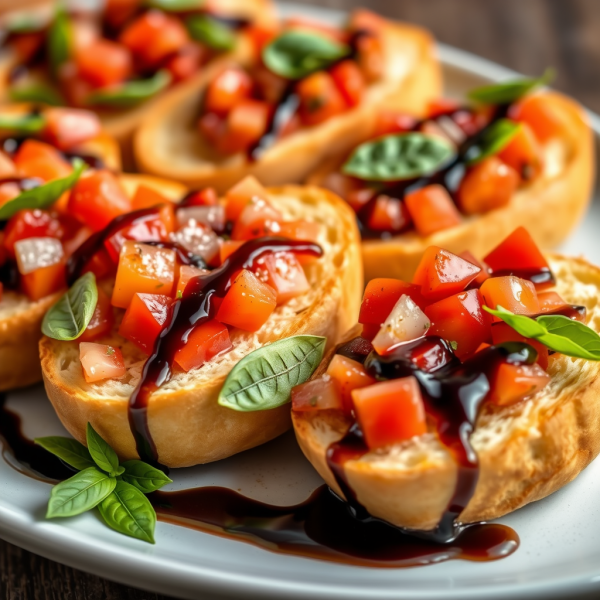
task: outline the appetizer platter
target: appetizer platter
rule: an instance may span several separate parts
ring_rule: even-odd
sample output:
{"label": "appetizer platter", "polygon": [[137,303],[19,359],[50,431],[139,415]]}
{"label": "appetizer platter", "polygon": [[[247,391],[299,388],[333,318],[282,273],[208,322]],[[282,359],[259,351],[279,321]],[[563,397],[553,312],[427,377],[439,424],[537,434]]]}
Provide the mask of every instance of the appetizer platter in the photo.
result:
{"label": "appetizer platter", "polygon": [[[69,95],[77,88],[88,98],[121,95],[142,75],[187,72],[180,82],[132,108],[107,113],[98,105],[43,107],[39,101],[1,104],[0,263],[0,536],[25,548],[117,581],[178,597],[425,598],[585,597],[598,592],[598,469],[597,401],[600,352],[600,252],[593,220],[600,217],[599,201],[590,202],[600,122],[571,100],[541,88],[549,78],[528,79],[451,48],[439,47],[439,64],[428,33],[361,11],[348,15],[283,5],[279,23],[269,3],[212,2],[198,10],[185,0],[152,0],[137,13],[127,2],[109,2],[101,29],[89,13],[37,12],[43,26],[12,22],[7,47],[30,67],[16,83]],[[162,44],[135,46],[131,26],[147,32],[149,18],[163,20],[156,39],[175,44],[152,64],[146,53]],[[87,59],[113,56],[121,66],[124,50],[133,54],[132,68],[107,82]],[[55,58],[66,23],[71,30],[60,64],[40,66],[41,45]],[[141,173],[121,172],[121,151],[129,167],[132,150]],[[66,82],[72,61],[79,75]]]}

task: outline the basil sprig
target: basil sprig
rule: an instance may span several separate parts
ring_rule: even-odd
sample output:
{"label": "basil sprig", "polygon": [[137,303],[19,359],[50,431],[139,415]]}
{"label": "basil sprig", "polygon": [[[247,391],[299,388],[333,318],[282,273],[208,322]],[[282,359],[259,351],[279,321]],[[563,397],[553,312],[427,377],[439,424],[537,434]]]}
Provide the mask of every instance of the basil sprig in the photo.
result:
{"label": "basil sprig", "polygon": [[452,144],[439,137],[416,132],[387,135],[364,143],[356,148],[342,168],[343,173],[368,181],[395,181],[415,178],[433,173],[452,160],[456,156],[456,151]]}
{"label": "basil sprig", "polygon": [[350,54],[350,48],[346,45],[335,41],[319,33],[300,30],[291,30],[284,33],[271,42],[263,49],[262,58],[265,65],[274,73],[288,79],[295,80],[303,78],[316,71],[326,68],[334,62]]}
{"label": "basil sprig", "polygon": [[108,89],[100,89],[89,95],[86,101],[90,106],[96,106],[114,108],[124,108],[133,106],[149,99],[167,87],[170,83],[172,79],[170,73],[166,70],[159,70],[151,77],[146,79],[127,82],[118,87]]}
{"label": "basil sprig", "polygon": [[200,15],[192,15],[186,19],[186,27],[192,39],[202,43],[211,48],[218,51],[227,51],[235,48],[236,38],[235,33],[226,25],[213,18],[208,15],[198,14]]}
{"label": "basil sprig", "polygon": [[60,67],[69,59],[71,51],[71,24],[64,7],[59,6],[57,10],[54,18],[49,28],[47,36],[47,50],[51,73],[56,78]]}
{"label": "basil sprig", "polygon": [[600,335],[588,326],[580,322],[561,315],[543,315],[534,319],[528,316],[515,314],[498,305],[496,310],[484,306],[486,311],[501,319],[523,336],[538,341],[554,351],[569,356],[594,361],[600,361]]}
{"label": "basil sprig", "polygon": [[94,273],[88,272],[75,281],[71,287],[46,313],[42,322],[42,332],[48,337],[62,341],[71,341],[81,336],[91,321],[97,304],[98,292]]}
{"label": "basil sprig", "polygon": [[205,0],[146,0],[144,3],[146,7],[158,9],[167,12],[183,12],[191,10],[196,10],[200,8],[205,4]]}
{"label": "basil sprig", "polygon": [[553,69],[548,68],[540,78],[526,78],[518,80],[488,85],[477,88],[468,93],[468,99],[483,104],[495,105],[510,104],[518,100],[532,91],[536,88],[549,84],[554,79],[555,73]]}
{"label": "basil sprig", "polygon": [[25,102],[40,103],[55,106],[65,105],[65,101],[59,92],[49,84],[35,81],[28,83],[18,83],[9,87],[9,97],[14,102]]}
{"label": "basil sprig", "polygon": [[277,341],[254,351],[242,359],[230,372],[219,394],[218,403],[222,406],[244,412],[256,411],[276,408],[290,401],[292,388],[308,380],[322,359],[326,341],[324,337],[308,335],[299,335]]}
{"label": "basil sprig", "polygon": [[74,159],[73,164],[74,169],[72,173],[66,177],[54,180],[34,188],[25,191],[7,202],[0,207],[0,221],[8,219],[21,209],[41,209],[48,208],[58,200],[62,194],[73,187],[86,167],[85,163],[79,159]]}
{"label": "basil sprig", "polygon": [[0,129],[7,130],[20,134],[33,134],[38,133],[44,129],[46,125],[46,119],[40,114],[29,113],[27,114],[0,114]]}
{"label": "basil sprig", "polygon": [[480,139],[467,150],[465,157],[468,165],[473,165],[480,162],[485,159],[496,154],[504,149],[521,128],[521,125],[509,119],[501,119],[493,123],[482,132]]}
{"label": "basil sprig", "polygon": [[137,460],[127,461],[121,465],[115,452],[88,422],[86,435],[88,448],[71,438],[55,436],[36,439],[34,442],[81,472],[53,487],[48,505],[47,518],[68,517],[78,515],[97,507],[101,516],[106,524],[119,533],[153,544],[156,519],[156,512],[144,494],[156,491],[171,481],[165,474],[149,465]]}

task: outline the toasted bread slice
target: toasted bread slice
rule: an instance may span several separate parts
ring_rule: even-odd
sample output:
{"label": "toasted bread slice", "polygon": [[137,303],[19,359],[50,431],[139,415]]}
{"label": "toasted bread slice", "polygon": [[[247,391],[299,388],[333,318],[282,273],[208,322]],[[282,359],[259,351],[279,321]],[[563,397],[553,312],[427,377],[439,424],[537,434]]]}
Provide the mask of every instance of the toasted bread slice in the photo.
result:
{"label": "toasted bread slice", "polygon": [[[41,322],[46,311],[60,297],[61,293],[54,294],[33,303],[25,295],[12,291],[5,291],[0,302],[0,391],[27,386],[42,380],[38,346],[41,335]],[[142,184],[155,189],[170,199],[179,201],[187,189],[180,184],[150,176],[136,175],[121,175],[120,180],[127,192],[132,196],[138,186]],[[94,144],[101,145],[101,140],[94,140]]]}
{"label": "toasted bread slice", "polygon": [[[232,329],[233,350],[188,373],[177,372],[171,381],[151,396],[148,415],[150,431],[157,446],[159,461],[170,467],[183,467],[217,460],[263,443],[281,434],[291,426],[289,406],[258,412],[239,412],[220,406],[217,402],[219,392],[229,372],[239,360],[252,351],[270,342],[297,334],[327,335],[329,346],[335,344],[357,316],[363,286],[358,233],[352,213],[341,199],[326,191],[312,187],[286,186],[269,189],[269,201],[289,219],[303,218],[323,224],[319,243],[324,250],[324,257],[307,268],[307,277],[312,286],[309,292],[276,309],[266,324],[255,334]],[[84,381],[77,342],[64,342],[43,338],[40,344],[42,369],[48,395],[61,421],[74,437],[83,442],[88,421],[123,459],[133,459],[137,454],[127,417],[128,400],[138,381],[145,357],[122,338],[115,337],[108,342],[122,349],[128,371],[125,379],[89,384]]]}
{"label": "toasted bread slice", "polygon": [[[600,364],[555,354],[550,359],[548,371],[552,379],[547,388],[515,405],[502,407],[489,404],[483,408],[471,440],[480,462],[480,475],[475,494],[460,517],[460,521],[467,523],[497,518],[554,492],[572,480],[596,457],[600,450]],[[457,467],[451,455],[433,432],[368,454],[358,460],[348,461],[345,466],[346,476],[360,503],[373,515],[398,526],[427,530],[436,526],[454,491],[457,478]],[[293,419],[296,435],[303,452],[324,479],[337,493],[341,493],[326,463],[325,454],[329,444],[342,438],[350,423],[337,411],[321,411],[315,414],[294,412]],[[566,302],[587,306],[589,326],[600,332],[600,269],[583,260],[552,256],[549,263],[558,280],[556,290]]]}
{"label": "toasted bread slice", "polygon": [[136,163],[142,171],[172,177],[191,186],[212,186],[222,192],[248,174],[253,174],[268,186],[301,181],[329,155],[346,151],[363,139],[372,129],[380,107],[386,104],[411,113],[419,113],[424,110],[427,102],[441,93],[441,75],[435,52],[433,38],[424,30],[405,24],[388,22],[383,33],[386,63],[383,79],[369,87],[360,105],[319,125],[305,127],[277,142],[257,161],[250,162],[245,154],[219,156],[207,141],[202,139],[196,126],[199,102],[203,89],[226,64],[217,65],[188,86],[180,88],[165,96],[146,117],[135,135],[134,146]]}
{"label": "toasted bread slice", "polygon": [[[532,184],[522,187],[506,206],[481,215],[465,216],[460,225],[423,237],[413,231],[384,240],[368,239],[362,241],[363,261],[366,281],[379,277],[386,277],[410,280],[425,250],[432,245],[443,247],[455,253],[470,250],[475,256],[484,256],[519,226],[526,226],[538,245],[546,249],[552,249],[562,242],[582,219],[591,198],[594,179],[594,139],[584,109],[573,100],[560,94],[552,92],[544,95],[563,121],[568,124],[564,139],[554,140],[544,147],[545,171]],[[308,184],[322,186],[328,174],[340,168],[347,155],[342,155],[328,160],[307,179]]]}

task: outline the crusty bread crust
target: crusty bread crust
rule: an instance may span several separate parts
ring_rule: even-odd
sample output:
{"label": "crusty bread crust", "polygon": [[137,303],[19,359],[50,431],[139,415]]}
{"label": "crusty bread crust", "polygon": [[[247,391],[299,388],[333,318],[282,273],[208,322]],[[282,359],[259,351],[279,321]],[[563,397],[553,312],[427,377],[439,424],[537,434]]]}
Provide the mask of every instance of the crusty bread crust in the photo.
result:
{"label": "crusty bread crust", "polygon": [[[548,371],[552,378],[548,387],[534,396],[515,405],[506,407],[485,405],[471,440],[480,462],[480,475],[475,494],[459,519],[466,523],[497,518],[554,492],[575,478],[600,452],[600,363],[556,355],[550,359]],[[399,526],[417,529],[431,529],[437,524],[454,491],[458,469],[450,454],[441,444],[433,432],[404,443],[370,452],[359,460],[349,461],[345,467],[346,475],[359,500],[371,514]],[[305,413],[292,413],[297,439],[305,455],[325,480],[337,493],[342,494],[326,464],[325,453],[329,444],[341,438],[350,424],[338,411],[325,411],[312,415]],[[558,279],[557,292],[568,302],[587,306],[588,326],[600,332],[600,269],[583,260],[552,256],[551,266]]]}
{"label": "crusty bread crust", "polygon": [[[269,189],[269,199],[289,218],[305,217],[325,226],[319,242],[325,250],[325,257],[309,268],[307,274],[312,288],[310,292],[277,309],[264,327],[255,334],[232,330],[234,350],[189,373],[177,372],[172,381],[151,396],[149,408],[149,427],[157,447],[160,462],[170,467],[183,467],[217,460],[263,443],[281,434],[291,427],[289,405],[266,411],[244,413],[221,407],[216,400],[228,373],[244,355],[263,344],[293,335],[305,333],[327,336],[332,346],[357,318],[363,286],[358,233],[353,215],[343,201],[329,192],[313,187],[284,186]],[[110,340],[122,348],[128,370],[127,379],[122,382],[109,381],[86,385],[78,358],[78,344],[43,338],[40,345],[42,367],[47,393],[61,421],[74,437],[83,442],[88,421],[106,439],[122,458],[131,459],[137,455],[127,416],[128,399],[137,383],[144,358],[120,337]]]}
{"label": "crusty bread crust", "polygon": [[428,100],[438,97],[441,92],[441,75],[432,38],[427,32],[414,26],[389,22],[384,30],[383,38],[387,57],[385,74],[382,80],[369,87],[365,98],[359,106],[322,124],[303,128],[278,142],[257,161],[249,162],[244,154],[219,157],[209,143],[201,138],[195,125],[202,91],[217,72],[223,69],[227,63],[216,65],[184,89],[180,88],[164,96],[143,122],[135,135],[134,146],[136,163],[142,171],[174,178],[191,186],[213,186],[221,193],[248,174],[252,174],[267,185],[280,185],[292,182],[300,182],[328,156],[347,151],[366,136],[372,129],[380,107],[387,105],[409,112],[419,114],[424,108]]}
{"label": "crusty bread crust", "polygon": [[[544,249],[552,249],[561,243],[581,220],[588,206],[593,188],[595,166],[593,134],[583,108],[573,100],[553,91],[545,96],[568,125],[568,136],[546,148],[548,167],[545,173],[532,184],[521,188],[505,207],[484,214],[464,218],[461,225],[423,237],[412,231],[387,240],[363,240],[362,246],[365,282],[380,276],[410,280],[425,250],[433,244],[457,253],[468,250],[477,256],[484,256],[519,226],[526,226],[537,244]],[[327,175],[340,167],[345,155],[329,159],[306,180],[310,185],[322,185]]]}

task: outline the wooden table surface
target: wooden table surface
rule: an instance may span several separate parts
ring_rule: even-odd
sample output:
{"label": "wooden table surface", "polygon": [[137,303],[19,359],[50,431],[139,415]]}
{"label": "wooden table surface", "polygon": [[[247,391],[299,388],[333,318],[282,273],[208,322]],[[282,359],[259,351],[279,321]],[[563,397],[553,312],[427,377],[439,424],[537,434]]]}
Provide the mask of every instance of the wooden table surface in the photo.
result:
{"label": "wooden table surface", "polygon": [[[387,16],[414,22],[431,30],[440,41],[474,53],[529,75],[539,75],[548,66],[552,66],[559,72],[554,86],[572,95],[591,109],[600,112],[600,0],[370,0],[369,7]],[[57,564],[0,541],[0,600],[169,600],[163,596],[126,587]],[[308,4],[344,9],[367,4],[367,0],[303,0]]]}

